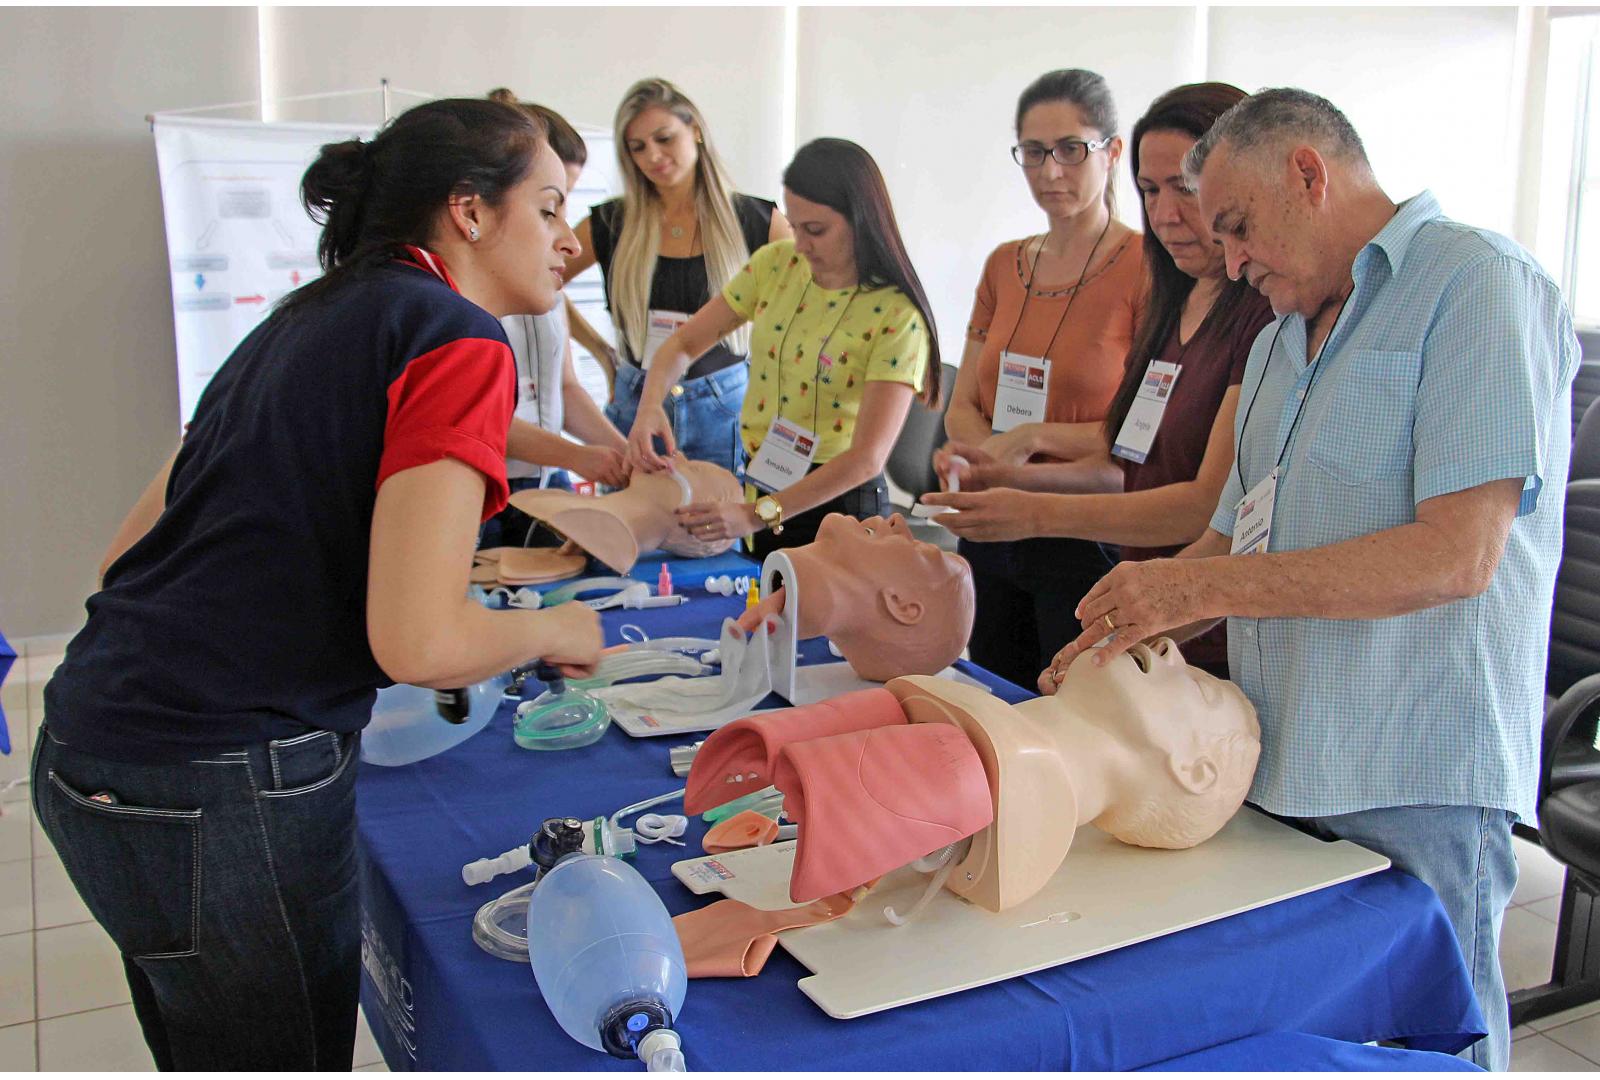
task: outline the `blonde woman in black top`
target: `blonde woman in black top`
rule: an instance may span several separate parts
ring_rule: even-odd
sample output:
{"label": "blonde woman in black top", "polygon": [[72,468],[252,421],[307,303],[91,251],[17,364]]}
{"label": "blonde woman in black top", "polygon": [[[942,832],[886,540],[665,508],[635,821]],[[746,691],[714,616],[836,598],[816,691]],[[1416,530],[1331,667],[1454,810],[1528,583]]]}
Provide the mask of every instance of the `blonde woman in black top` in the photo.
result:
{"label": "blonde woman in black top", "polygon": [[[604,277],[607,305],[615,325],[619,358],[608,418],[623,432],[631,429],[647,369],[660,345],[744,266],[753,252],[771,241],[790,237],[793,231],[772,202],[734,192],[698,108],[667,80],[651,78],[631,86],[618,110],[614,127],[625,195],[596,206],[576,230],[583,253],[568,262],[568,279],[599,262]],[[679,450],[688,456],[736,471],[743,458],[737,423],[748,379],[748,328],[730,333],[694,364],[669,394],[667,407]]]}

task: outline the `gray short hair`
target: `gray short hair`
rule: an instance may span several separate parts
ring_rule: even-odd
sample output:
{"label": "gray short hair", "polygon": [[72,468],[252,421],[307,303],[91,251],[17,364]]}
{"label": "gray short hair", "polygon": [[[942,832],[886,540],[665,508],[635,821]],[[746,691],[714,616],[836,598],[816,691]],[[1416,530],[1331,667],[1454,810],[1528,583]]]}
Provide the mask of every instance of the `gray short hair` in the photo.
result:
{"label": "gray short hair", "polygon": [[1225,140],[1237,151],[1266,149],[1289,139],[1302,139],[1317,145],[1322,151],[1357,162],[1370,170],[1364,147],[1358,134],[1345,115],[1325,97],[1297,88],[1268,88],[1246,97],[1224,113],[1189,151],[1183,162],[1184,173],[1191,183],[1199,176],[1209,155]]}

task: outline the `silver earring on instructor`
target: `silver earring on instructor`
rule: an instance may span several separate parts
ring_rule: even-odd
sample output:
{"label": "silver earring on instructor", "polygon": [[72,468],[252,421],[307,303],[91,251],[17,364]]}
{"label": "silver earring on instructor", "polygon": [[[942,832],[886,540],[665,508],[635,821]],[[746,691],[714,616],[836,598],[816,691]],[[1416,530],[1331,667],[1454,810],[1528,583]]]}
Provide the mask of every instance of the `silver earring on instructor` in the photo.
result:
{"label": "silver earring on instructor", "polygon": [[480,235],[478,229],[475,225],[469,227],[469,234],[468,232],[469,241],[474,242],[478,241]]}

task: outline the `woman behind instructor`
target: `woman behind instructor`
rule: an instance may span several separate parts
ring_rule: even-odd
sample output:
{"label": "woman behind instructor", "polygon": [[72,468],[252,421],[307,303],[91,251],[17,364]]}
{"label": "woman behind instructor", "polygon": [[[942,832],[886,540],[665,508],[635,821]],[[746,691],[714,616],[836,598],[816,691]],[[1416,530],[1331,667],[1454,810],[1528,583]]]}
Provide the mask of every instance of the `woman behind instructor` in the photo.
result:
{"label": "woman behind instructor", "polygon": [[[962,471],[961,493],[932,495],[927,501],[960,509],[938,520],[965,539],[996,540],[1033,536],[1070,537],[1119,544],[1124,561],[1173,555],[1204,532],[1234,461],[1234,412],[1251,343],[1272,317],[1270,305],[1243,280],[1229,281],[1222,255],[1181,172],[1182,158],[1219,116],[1246,94],[1223,82],[1181,86],[1159,97],[1134,127],[1130,144],[1132,169],[1142,197],[1145,255],[1152,286],[1118,392],[1102,429],[1098,452],[1078,461],[1055,464],[981,464]],[[1225,627],[1220,626],[1184,646],[1185,660],[1227,678]],[[1092,494],[1109,464],[1123,473],[1122,492]],[[1053,668],[1040,679],[1041,689],[1053,693],[1062,674]],[[1077,494],[1035,494],[1010,488]]]}
{"label": "woman behind instructor", "polygon": [[566,180],[538,122],[518,109],[483,100],[440,100],[408,110],[374,138],[326,145],[301,181],[305,205],[325,222],[318,250],[326,275],[296,291],[238,346],[204,391],[185,439],[120,527],[87,619],[46,691],[46,717],[32,767],[34,807],[79,893],[121,951],[136,1013],[157,1066],[165,1070],[349,1070],[352,1057],[361,947],[355,874],[353,761],[378,688],[393,679],[435,687],[467,686],[540,656],[576,672],[590,669],[601,645],[596,615],[578,604],[537,612],[488,610],[465,595],[479,523],[506,503],[505,442],[517,391],[501,316],[550,310],[559,300],[563,262],[577,247],[562,215]]}
{"label": "woman behind instructor", "polygon": [[690,504],[678,510],[679,519],[692,533],[712,539],[756,534],[751,546],[759,558],[778,547],[809,543],[828,512],[863,518],[888,515],[888,493],[882,470],[918,391],[928,401],[939,400],[939,359],[931,311],[896,224],[886,185],[871,155],[853,142],[824,138],[803,146],[783,174],[784,202],[797,237],[764,246],[728,285],[663,346],[646,382],[628,444],[634,467],[655,470],[669,466],[656,440],[671,454],[675,440],[661,403],[679,372],[723,335],[752,322],[751,381],[739,424],[748,457],[746,503]]}
{"label": "woman behind instructor", "polygon": [[[1017,144],[1011,151],[1048,223],[1044,234],[1002,244],[987,260],[978,286],[965,351],[945,427],[950,441],[934,458],[940,475],[949,475],[952,454],[974,461],[1074,460],[1098,449],[1100,426],[1115,394],[1142,300],[1144,269],[1138,234],[1115,219],[1112,177],[1122,151],[1114,102],[1105,81],[1093,72],[1073,69],[1046,73],[1022,92],[1016,111]],[[1032,685],[1046,658],[1075,634],[1072,606],[1111,566],[1096,544],[1080,540],[1032,539],[997,543],[962,542],[959,549],[973,567],[978,604],[970,646],[972,660],[1022,686]],[[1106,489],[1121,483],[1116,469],[1106,466],[1099,477]]]}
{"label": "woman behind instructor", "polygon": [[[616,113],[614,131],[625,195],[596,205],[576,230],[582,251],[567,262],[569,280],[598,262],[605,282],[606,303],[616,328],[621,357],[606,415],[622,432],[631,428],[648,368],[663,342],[722,288],[760,246],[792,234],[772,202],[734,192],[699,110],[677,87],[663,79],[645,79],[630,88]],[[735,472],[740,464],[737,419],[747,383],[748,334],[728,334],[677,379],[672,387],[671,420],[681,452]]]}
{"label": "woman behind instructor", "polygon": [[[516,362],[519,394],[516,410],[508,436],[506,469],[511,493],[546,486],[571,490],[566,469],[599,483],[620,489],[627,484],[626,442],[577,378],[569,335],[570,298],[564,297],[548,313],[508,315],[502,322]],[[542,105],[522,102],[507,88],[490,91],[488,99],[523,108],[546,127],[549,145],[563,165],[569,198],[587,162],[587,147],[581,135],[559,113]],[[512,505],[508,506],[483,526],[479,547],[531,546],[542,532],[546,542],[555,536]],[[578,442],[563,437],[563,431],[575,436]]]}

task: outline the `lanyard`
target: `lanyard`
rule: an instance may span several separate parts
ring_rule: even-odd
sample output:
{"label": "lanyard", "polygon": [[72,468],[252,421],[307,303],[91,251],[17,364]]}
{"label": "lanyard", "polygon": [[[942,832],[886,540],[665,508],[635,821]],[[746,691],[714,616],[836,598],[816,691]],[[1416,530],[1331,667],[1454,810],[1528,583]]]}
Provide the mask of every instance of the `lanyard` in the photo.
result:
{"label": "lanyard", "polygon": [[[1045,349],[1040,355],[1040,359],[1048,358],[1084,282],[1095,255],[1108,230],[1111,219],[1108,214],[1108,219],[1086,259],[1078,281],[1069,295],[1067,304]],[[1023,304],[1002,353],[1008,353],[1015,336],[1024,319],[1037,274],[1037,267],[1047,235],[1042,233],[1025,287]]]}
{"label": "lanyard", "polygon": [[[851,292],[834,324],[819,346],[813,383],[813,417],[812,434],[816,434],[819,414],[820,390],[818,385],[822,368],[822,357],[860,290],[859,283]],[[782,393],[783,373],[787,355],[786,350],[787,339],[794,326],[795,320],[803,307],[812,282],[808,281],[782,335],[777,353],[778,367],[777,395],[779,399],[773,415],[780,415],[784,401]]]}
{"label": "lanyard", "polygon": [[[1281,466],[1306,404],[1309,399],[1321,369],[1320,357],[1324,354],[1336,331],[1345,309],[1354,291],[1354,286],[1341,303],[1338,314],[1314,361],[1318,365],[1313,371],[1304,394],[1300,399],[1287,436],[1278,456],[1274,468]],[[1236,447],[1236,470],[1242,491],[1248,489],[1242,474],[1242,448],[1252,410],[1270,367],[1271,361],[1286,320],[1279,323],[1262,368],[1262,373],[1245,413]]]}

